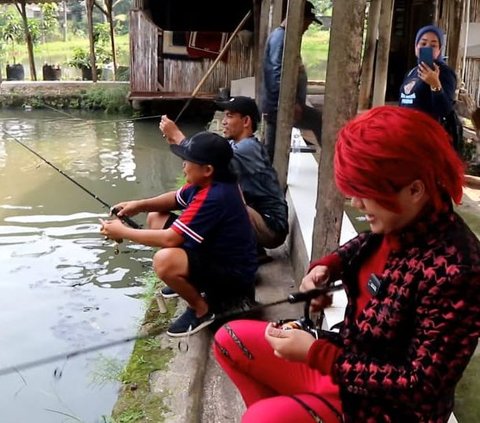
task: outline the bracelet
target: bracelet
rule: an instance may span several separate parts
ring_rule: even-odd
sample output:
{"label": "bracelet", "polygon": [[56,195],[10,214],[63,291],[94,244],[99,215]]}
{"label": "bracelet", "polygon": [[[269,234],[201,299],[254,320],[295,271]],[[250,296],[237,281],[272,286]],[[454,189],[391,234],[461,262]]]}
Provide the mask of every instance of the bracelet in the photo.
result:
{"label": "bracelet", "polygon": [[432,86],[430,87],[432,92],[438,92],[442,90],[442,87],[440,86],[435,86],[437,87]]}

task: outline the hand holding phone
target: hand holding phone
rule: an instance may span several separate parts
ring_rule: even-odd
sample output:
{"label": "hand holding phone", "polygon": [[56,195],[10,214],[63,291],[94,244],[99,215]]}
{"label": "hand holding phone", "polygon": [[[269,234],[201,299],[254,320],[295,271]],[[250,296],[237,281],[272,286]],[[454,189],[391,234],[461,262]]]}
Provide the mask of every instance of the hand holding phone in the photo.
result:
{"label": "hand holding phone", "polygon": [[433,57],[433,51],[432,47],[420,47],[419,50],[418,62],[420,63],[424,63],[429,67],[434,70],[433,62],[434,64]]}

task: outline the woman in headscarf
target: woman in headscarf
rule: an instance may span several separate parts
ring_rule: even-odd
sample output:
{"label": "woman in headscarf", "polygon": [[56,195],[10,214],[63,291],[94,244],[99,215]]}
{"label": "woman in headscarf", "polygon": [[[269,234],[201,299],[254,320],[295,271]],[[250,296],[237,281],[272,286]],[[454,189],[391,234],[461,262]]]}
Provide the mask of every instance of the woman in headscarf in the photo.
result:
{"label": "woman in headscarf", "polygon": [[[480,333],[480,242],[453,209],[452,202],[459,203],[462,197],[463,167],[442,126],[426,114],[414,110],[385,106],[370,110],[347,123],[339,133],[334,160],[336,185],[365,216],[371,230],[360,234],[331,254],[312,263],[300,286],[302,292],[342,279],[348,301],[340,333],[321,331],[317,340],[308,330],[287,329],[272,323],[244,320],[227,323],[215,335],[214,353],[219,363],[238,388],[247,406],[242,423],[333,422],[411,422],[434,423],[447,422],[453,409],[455,388],[477,344]],[[312,308],[320,307],[325,298],[312,300]]]}
{"label": "woman in headscarf", "polygon": [[[418,65],[411,70],[406,76],[400,88],[399,106],[417,109],[427,113],[435,119],[440,121],[452,112],[455,100],[455,92],[457,81],[455,73],[444,61],[442,55],[442,48],[444,44],[444,34],[441,29],[433,25],[428,25],[419,29],[415,38],[415,53],[419,61]],[[433,68],[426,63],[420,61],[419,53],[421,47],[432,47]]]}

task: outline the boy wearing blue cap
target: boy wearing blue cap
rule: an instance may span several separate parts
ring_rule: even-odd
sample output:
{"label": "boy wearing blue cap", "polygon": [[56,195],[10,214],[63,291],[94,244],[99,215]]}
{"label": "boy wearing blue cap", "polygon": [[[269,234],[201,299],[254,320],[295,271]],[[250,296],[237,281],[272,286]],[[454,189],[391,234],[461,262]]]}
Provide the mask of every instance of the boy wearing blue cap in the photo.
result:
{"label": "boy wearing blue cap", "polygon": [[[172,152],[184,160],[183,169],[188,183],[178,190],[147,199],[124,202],[115,206],[119,211],[118,216],[133,216],[141,212],[149,212],[147,220],[149,229],[133,229],[126,226],[118,219],[102,222],[101,233],[112,239],[127,239],[145,245],[162,248],[154,254],[153,268],[159,278],[163,281],[188,303],[187,310],[168,327],[167,335],[177,337],[195,333],[213,322],[215,310],[220,308],[223,302],[230,302],[243,298],[254,299],[254,283],[257,266],[255,236],[234,174],[230,171],[229,166],[233,153],[228,141],[221,136],[208,132],[200,132],[181,145],[171,145]],[[184,210],[180,216],[173,214],[172,210]]]}

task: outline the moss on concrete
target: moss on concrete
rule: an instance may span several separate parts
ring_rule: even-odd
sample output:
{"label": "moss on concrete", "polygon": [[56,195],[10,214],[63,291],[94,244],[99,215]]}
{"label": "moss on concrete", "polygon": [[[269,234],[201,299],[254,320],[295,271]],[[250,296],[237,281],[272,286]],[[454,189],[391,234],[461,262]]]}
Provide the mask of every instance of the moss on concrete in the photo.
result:
{"label": "moss on concrete", "polygon": [[80,82],[76,83],[72,82],[52,82],[50,83],[2,83],[0,87],[0,107],[11,108],[31,107],[39,109],[44,108],[67,109],[98,110],[104,110],[110,113],[123,113],[134,112],[127,100],[129,85],[120,83],[102,83]]}
{"label": "moss on concrete", "polygon": [[[165,369],[173,356],[172,348],[161,346],[159,340],[154,337],[147,337],[136,341],[130,360],[120,375],[122,386],[117,402],[113,408],[111,423],[160,423],[165,421],[164,415],[168,410],[164,403],[165,393],[159,394],[151,391],[150,380],[153,372]],[[145,295],[148,306],[140,333],[160,333],[165,331],[175,311],[176,301],[167,301],[168,313],[161,314],[154,296],[155,288],[154,276],[149,276]]]}

